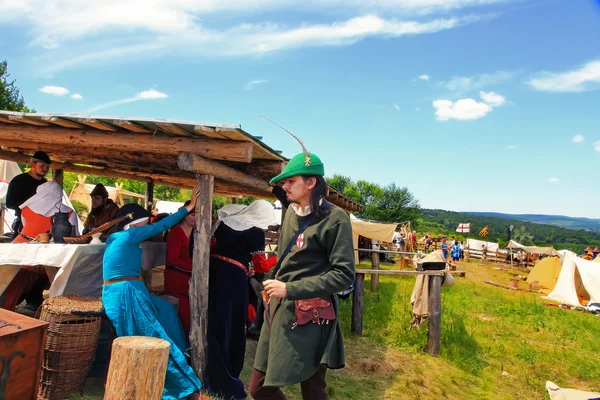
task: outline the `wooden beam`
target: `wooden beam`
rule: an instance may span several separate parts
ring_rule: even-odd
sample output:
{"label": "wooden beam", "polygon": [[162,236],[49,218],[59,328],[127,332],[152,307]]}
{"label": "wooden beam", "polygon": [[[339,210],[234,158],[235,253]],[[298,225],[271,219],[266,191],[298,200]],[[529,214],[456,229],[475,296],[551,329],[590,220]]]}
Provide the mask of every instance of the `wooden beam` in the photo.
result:
{"label": "wooden beam", "polygon": [[85,125],[104,131],[107,131],[114,132],[118,129],[102,121],[91,118],[81,118],[77,120],[82,124]]}
{"label": "wooden beam", "polygon": [[194,127],[194,131],[197,133],[204,135],[211,138],[222,139],[228,139],[227,137],[217,132],[215,128],[213,127],[206,126],[202,125],[198,125]]}
{"label": "wooden beam", "polygon": [[80,128],[78,129],[84,128],[84,126],[80,124],[76,123],[72,121],[57,117],[55,117],[43,116],[41,119],[48,122],[52,123],[52,124],[68,128]]}
{"label": "wooden beam", "polygon": [[271,190],[267,182],[259,178],[251,176],[232,168],[211,160],[205,158],[196,154],[186,152],[182,152],[178,158],[178,166],[183,170],[189,171],[202,174],[210,174],[217,178],[230,182],[245,186],[256,188],[268,192]]}
{"label": "wooden beam", "polygon": [[138,124],[133,123],[129,121],[123,120],[115,120],[111,122],[113,123],[111,124],[116,125],[124,129],[132,132],[143,133],[151,133],[151,131],[147,128]]}
{"label": "wooden beam", "polygon": [[428,307],[429,315],[428,322],[429,320],[428,339],[428,353],[437,356],[440,354],[441,323],[441,284],[444,277],[438,276],[429,276],[429,298]]}
{"label": "wooden beam", "polygon": [[197,200],[195,208],[196,228],[193,232],[194,236],[194,241],[192,275],[189,284],[189,290],[191,317],[191,327],[189,339],[191,350],[192,367],[200,380],[204,381],[206,370],[206,361],[208,343],[207,338],[209,290],[209,273],[212,206],[212,201],[214,181],[214,177],[209,175],[200,175],[197,181],[200,186],[200,196]]}
{"label": "wooden beam", "polygon": [[[77,173],[98,175],[107,176],[115,178],[119,178],[136,180],[144,182],[149,182],[153,179],[142,177],[137,177],[132,174],[127,174],[109,170],[104,168],[94,168],[70,164],[68,163],[53,162],[50,166],[54,169],[61,169]],[[30,156],[20,153],[11,152],[3,150],[0,150],[0,159],[18,162],[27,163],[30,161]]]}
{"label": "wooden beam", "polygon": [[10,115],[9,118],[12,121],[23,123],[36,126],[48,126],[51,125],[41,120],[25,117],[18,115]]}
{"label": "wooden beam", "polygon": [[189,137],[193,135],[192,134],[184,129],[178,126],[171,123],[167,123],[157,122],[156,124],[163,130],[166,132],[179,136]]}
{"label": "wooden beam", "polygon": [[154,183],[152,182],[147,182],[146,184],[145,203],[145,207],[148,212],[152,212],[153,203],[154,187]]}
{"label": "wooden beam", "polygon": [[182,152],[191,152],[212,159],[235,161],[247,163],[252,162],[252,154],[253,144],[249,142],[209,139],[194,137],[170,137],[137,133],[130,133],[102,132],[91,130],[78,130],[49,127],[35,127],[24,125],[10,125],[0,130],[0,145],[11,147],[11,142],[16,141],[36,142],[40,149],[47,143],[67,145],[74,149],[96,146],[108,150],[131,152],[143,150],[144,152],[158,154],[173,154],[177,155]]}
{"label": "wooden beam", "polygon": [[10,119],[3,116],[0,116],[0,122],[11,124],[18,124],[17,122],[10,120]]}

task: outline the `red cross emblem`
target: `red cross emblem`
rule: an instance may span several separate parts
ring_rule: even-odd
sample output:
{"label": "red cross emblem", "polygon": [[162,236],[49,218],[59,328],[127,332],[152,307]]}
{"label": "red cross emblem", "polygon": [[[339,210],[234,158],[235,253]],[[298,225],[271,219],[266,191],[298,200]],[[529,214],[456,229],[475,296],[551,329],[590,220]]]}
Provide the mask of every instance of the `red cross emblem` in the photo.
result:
{"label": "red cross emblem", "polygon": [[296,244],[299,251],[303,246],[304,242],[304,234],[300,234],[297,239]]}

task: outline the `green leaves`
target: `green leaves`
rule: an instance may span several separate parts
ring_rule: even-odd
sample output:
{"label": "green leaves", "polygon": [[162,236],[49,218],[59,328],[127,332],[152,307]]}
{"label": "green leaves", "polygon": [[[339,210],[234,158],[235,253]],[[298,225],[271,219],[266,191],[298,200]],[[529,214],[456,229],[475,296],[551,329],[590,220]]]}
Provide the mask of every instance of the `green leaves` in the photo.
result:
{"label": "green leaves", "polygon": [[0,110],[28,112],[36,112],[27,107],[23,98],[20,94],[19,88],[15,84],[15,80],[9,81],[10,74],[8,72],[8,66],[7,61],[0,61]]}

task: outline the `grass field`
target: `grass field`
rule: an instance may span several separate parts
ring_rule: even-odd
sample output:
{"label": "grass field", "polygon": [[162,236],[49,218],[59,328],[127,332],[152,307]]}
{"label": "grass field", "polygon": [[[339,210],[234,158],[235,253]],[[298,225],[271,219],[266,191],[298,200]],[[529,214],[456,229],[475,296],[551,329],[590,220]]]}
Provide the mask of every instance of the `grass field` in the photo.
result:
{"label": "grass field", "polygon": [[[490,280],[507,285],[512,275],[508,272],[495,270],[491,267],[470,263],[462,266],[467,272],[466,278],[457,278],[454,286],[442,288],[441,357],[431,357],[424,351],[427,341],[427,324],[419,330],[410,330],[411,308],[409,302],[415,277],[381,276],[378,293],[370,293],[367,277],[362,338],[350,333],[351,301],[341,302],[340,316],[346,344],[347,364],[345,369],[327,372],[331,399],[548,399],[545,389],[545,381],[550,380],[563,387],[600,391],[600,318],[588,313],[546,306],[538,293],[512,291],[484,284],[483,280]],[[102,399],[102,380],[90,380],[85,396],[71,396],[71,399]],[[256,343],[249,340],[247,351],[247,365],[242,376],[248,380]],[[289,399],[301,399],[298,386],[285,389]],[[382,268],[394,268],[390,265],[383,264]],[[369,268],[371,264],[358,266]]]}

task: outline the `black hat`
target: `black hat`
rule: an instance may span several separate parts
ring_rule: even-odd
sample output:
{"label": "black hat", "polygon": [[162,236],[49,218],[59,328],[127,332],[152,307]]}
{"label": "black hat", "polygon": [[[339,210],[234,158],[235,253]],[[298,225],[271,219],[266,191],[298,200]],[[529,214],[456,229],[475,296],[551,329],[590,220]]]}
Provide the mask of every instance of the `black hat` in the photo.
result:
{"label": "black hat", "polygon": [[101,196],[105,198],[108,198],[109,195],[107,190],[103,184],[100,183],[96,185],[92,191],[91,190],[90,196]]}
{"label": "black hat", "polygon": [[32,159],[35,161],[39,162],[43,162],[47,164],[51,164],[52,162],[48,155],[45,152],[41,151],[37,151],[33,154]]}
{"label": "black hat", "polygon": [[114,233],[122,231],[126,225],[142,218],[150,218],[151,214],[143,207],[135,203],[128,203],[121,207],[116,214],[115,219],[121,217],[131,214],[131,217],[126,219],[122,221],[117,225],[113,227],[107,232],[106,237]]}

